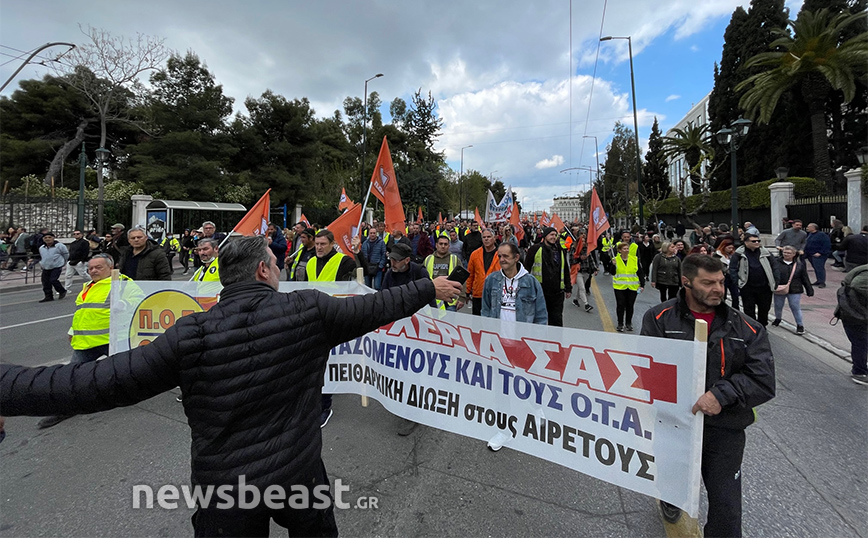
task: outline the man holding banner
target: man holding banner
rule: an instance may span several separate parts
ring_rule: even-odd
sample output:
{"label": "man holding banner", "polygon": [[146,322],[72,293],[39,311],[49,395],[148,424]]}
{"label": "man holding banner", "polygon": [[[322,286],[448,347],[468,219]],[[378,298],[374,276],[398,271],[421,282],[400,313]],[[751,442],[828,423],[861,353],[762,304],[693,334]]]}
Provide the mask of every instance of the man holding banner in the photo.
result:
{"label": "man holding banner", "polygon": [[[745,444],[745,428],[755,421],[754,408],[776,396],[774,362],[766,330],[759,323],[724,303],[724,266],[717,258],[695,254],[686,257],[682,264],[682,289],[677,297],[647,310],[643,320],[641,335],[693,341],[695,320],[704,320],[708,325],[708,338],[705,392],[694,404],[692,412],[701,411],[705,416],[703,436],[701,473],[708,495],[708,516],[703,535],[707,537],[730,537],[742,535],[742,517],[741,466]],[[671,504],[660,502],[664,518],[674,523],[680,516],[680,510]]]}
{"label": "man holding banner", "polygon": [[329,482],[321,457],[322,436],[318,426],[319,396],[330,348],[410,315],[432,300],[454,301],[461,286],[444,278],[419,280],[402,287],[371,294],[336,299],[313,289],[284,294],[277,292],[280,272],[263,236],[239,238],[221,249],[221,300],[208,311],[184,316],[150,344],[94,362],[32,368],[0,363],[0,406],[5,416],[93,413],[136,404],[180,385],[192,435],[191,461],[193,486],[219,488],[219,497],[200,498],[192,521],[196,536],[267,536],[271,519],[300,536],[337,536],[333,502],[295,509],[290,498],[249,507],[250,487],[269,492],[274,485],[294,494],[300,489],[316,500],[322,492],[330,498]]}

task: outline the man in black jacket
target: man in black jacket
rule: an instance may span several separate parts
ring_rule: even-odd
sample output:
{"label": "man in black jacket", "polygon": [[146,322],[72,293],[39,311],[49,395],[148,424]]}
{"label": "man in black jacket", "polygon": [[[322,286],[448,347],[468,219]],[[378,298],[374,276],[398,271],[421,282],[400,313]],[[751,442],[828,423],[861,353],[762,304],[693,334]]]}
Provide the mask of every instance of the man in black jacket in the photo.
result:
{"label": "man in black jacket", "polygon": [[151,344],[89,363],[30,368],[0,363],[0,407],[7,416],[93,413],[138,403],[180,385],[185,411],[192,434],[191,464],[193,485],[221,487],[234,499],[233,508],[220,508],[222,493],[206,507],[203,500],[193,518],[195,536],[268,536],[270,518],[300,536],[337,536],[333,507],[303,509],[260,505],[249,509],[237,509],[241,495],[238,486],[242,477],[261,494],[270,486],[280,486],[289,496],[301,489],[328,492],[328,479],[321,458],[320,395],[329,349],[411,314],[435,298],[450,301],[459,296],[459,285],[444,278],[418,280],[399,288],[348,298],[334,298],[313,289],[286,294],[277,293],[280,272],[264,237],[246,237],[227,244],[221,250],[221,300],[208,311],[183,317]]}
{"label": "man in black jacket", "polygon": [[572,288],[569,263],[567,253],[560,247],[557,231],[552,227],[547,227],[542,230],[543,241],[529,248],[525,256],[524,263],[525,268],[541,283],[548,313],[548,326],[563,326],[563,310],[564,300],[570,298]]}
{"label": "man in black jacket", "polygon": [[[775,397],[774,361],[766,329],[755,320],[726,305],[724,301],[724,268],[719,259],[699,254],[686,256],[682,264],[682,289],[677,297],[649,309],[643,319],[641,335],[688,340],[693,340],[695,321],[701,319],[709,323],[705,391],[693,406],[692,412],[701,411],[705,416],[702,453],[701,472],[708,495],[708,516],[703,535],[707,537],[741,536],[741,465],[745,444],[745,428],[755,421],[753,408]],[[680,509],[667,503],[660,503],[665,518],[672,523],[680,517]]]}
{"label": "man in black jacket", "polygon": [[87,239],[84,238],[80,229],[73,232],[74,241],[68,245],[69,257],[67,264],[65,275],[64,284],[65,289],[71,290],[72,283],[76,274],[89,279],[87,268],[90,257],[90,245]]}

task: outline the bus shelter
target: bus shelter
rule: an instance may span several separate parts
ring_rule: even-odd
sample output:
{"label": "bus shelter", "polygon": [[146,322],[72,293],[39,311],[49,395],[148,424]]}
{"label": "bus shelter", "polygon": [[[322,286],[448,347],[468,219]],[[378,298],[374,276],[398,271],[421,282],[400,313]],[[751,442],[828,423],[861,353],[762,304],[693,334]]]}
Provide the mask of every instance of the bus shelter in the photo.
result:
{"label": "bus shelter", "polygon": [[226,203],[168,200],[154,200],[146,205],[146,225],[149,235],[158,242],[167,231],[179,235],[186,229],[196,230],[206,221],[211,221],[215,223],[217,231],[227,233],[232,230],[244,215],[247,209],[244,205],[236,203]]}

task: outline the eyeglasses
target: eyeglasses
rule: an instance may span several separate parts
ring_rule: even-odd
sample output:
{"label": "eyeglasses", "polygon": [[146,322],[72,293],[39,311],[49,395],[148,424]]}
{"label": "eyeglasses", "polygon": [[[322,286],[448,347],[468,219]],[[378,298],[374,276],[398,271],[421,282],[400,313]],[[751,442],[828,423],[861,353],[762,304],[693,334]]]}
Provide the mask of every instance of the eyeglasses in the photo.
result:
{"label": "eyeglasses", "polygon": [[762,241],[758,240],[749,240],[746,242],[755,243],[759,243]]}

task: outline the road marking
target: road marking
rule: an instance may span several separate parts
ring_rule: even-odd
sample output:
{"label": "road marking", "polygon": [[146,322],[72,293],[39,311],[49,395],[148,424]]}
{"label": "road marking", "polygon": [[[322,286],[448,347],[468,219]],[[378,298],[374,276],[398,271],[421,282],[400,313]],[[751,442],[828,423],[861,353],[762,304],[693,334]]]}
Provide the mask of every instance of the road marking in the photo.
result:
{"label": "road marking", "polygon": [[0,307],[5,308],[11,306],[19,305],[24,304],[31,304],[36,302],[38,301],[31,300],[27,300],[29,301],[24,301],[13,303],[4,304],[0,304]]}
{"label": "road marking", "polygon": [[0,327],[0,330],[10,329],[49,321],[66,318],[74,316],[74,313],[70,313],[72,314],[63,315],[45,319],[32,321],[18,324]]}
{"label": "road marking", "polygon": [[613,321],[597,284],[597,279],[593,279],[591,282],[591,288],[592,294],[597,304],[597,308],[603,325],[603,329],[607,332],[616,332]]}

